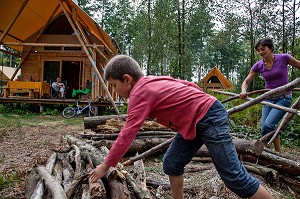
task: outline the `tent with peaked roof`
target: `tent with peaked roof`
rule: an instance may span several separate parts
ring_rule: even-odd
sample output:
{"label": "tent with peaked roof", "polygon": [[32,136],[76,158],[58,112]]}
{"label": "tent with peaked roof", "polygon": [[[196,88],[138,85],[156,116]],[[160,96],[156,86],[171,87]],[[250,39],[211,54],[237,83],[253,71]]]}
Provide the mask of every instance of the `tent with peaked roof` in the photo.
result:
{"label": "tent with peaked roof", "polygon": [[225,77],[219,69],[215,66],[201,81],[204,86],[205,89],[216,89],[223,90],[231,88],[233,88],[233,86],[231,82]]}
{"label": "tent with peaked roof", "polygon": [[[113,88],[104,81],[103,76],[103,69],[108,60],[118,53],[117,45],[109,35],[91,18],[76,4],[71,0],[8,0],[0,2],[0,44],[7,46],[18,51],[15,55],[21,57],[21,62],[12,78],[14,79],[18,70],[22,68],[21,81],[28,81],[28,79],[41,82],[49,81],[60,75],[63,80],[67,80],[69,89],[66,94],[66,97],[71,95],[72,90],[83,88],[86,80],[90,80],[93,85],[91,96],[94,101],[99,99],[108,98],[112,103],[116,111],[115,102],[117,96]],[[11,54],[11,52],[0,48],[1,51]]]}

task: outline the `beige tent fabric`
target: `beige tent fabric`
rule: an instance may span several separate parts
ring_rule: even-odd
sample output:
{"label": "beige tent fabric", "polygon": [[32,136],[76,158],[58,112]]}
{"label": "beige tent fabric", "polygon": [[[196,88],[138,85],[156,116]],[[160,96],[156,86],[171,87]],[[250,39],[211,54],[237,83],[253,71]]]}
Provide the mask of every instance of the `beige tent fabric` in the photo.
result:
{"label": "beige tent fabric", "polygon": [[[3,42],[14,42],[21,43],[29,37],[38,31],[45,24],[52,13],[59,4],[59,0],[29,0],[25,7],[5,37]],[[85,24],[96,37],[102,41],[104,45],[108,48],[115,54],[117,54],[117,50],[114,46],[112,41],[107,33],[91,18],[77,5],[71,0],[65,0],[64,5],[67,11],[70,12],[66,3],[70,4],[75,8],[78,18],[81,23]],[[22,4],[26,0],[0,0],[0,37],[14,18],[20,9]],[[10,47],[19,51],[23,51],[23,46],[10,46]],[[56,13],[55,16],[59,14],[62,10],[61,6]]]}
{"label": "beige tent fabric", "polygon": [[[2,77],[2,81],[6,82],[9,81],[15,71],[15,68],[11,67],[4,66],[0,66],[0,80]],[[21,71],[19,70],[16,76],[16,77],[21,74]],[[2,70],[3,68],[3,72]]]}

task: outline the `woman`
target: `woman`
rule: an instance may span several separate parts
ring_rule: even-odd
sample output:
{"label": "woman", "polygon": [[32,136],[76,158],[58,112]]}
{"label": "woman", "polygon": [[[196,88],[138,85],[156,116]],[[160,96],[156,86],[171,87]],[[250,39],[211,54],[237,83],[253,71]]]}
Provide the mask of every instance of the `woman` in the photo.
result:
{"label": "woman", "polygon": [[[242,84],[240,96],[241,98],[245,98],[247,95],[247,90],[248,86],[258,72],[261,74],[265,82],[266,89],[273,89],[284,85],[288,83],[288,64],[300,70],[300,61],[296,60],[295,58],[288,54],[274,54],[274,47],[273,40],[269,38],[262,38],[255,44],[255,48],[257,52],[263,59],[254,64],[251,69],[248,75]],[[279,110],[275,108],[269,107],[264,105],[262,109],[261,134],[263,136],[275,130],[278,122],[284,117],[285,111]],[[292,96],[290,91],[278,96],[268,99],[265,101],[282,106],[289,107],[292,102]],[[274,139],[273,143],[276,151],[281,152],[280,139],[279,135]]]}

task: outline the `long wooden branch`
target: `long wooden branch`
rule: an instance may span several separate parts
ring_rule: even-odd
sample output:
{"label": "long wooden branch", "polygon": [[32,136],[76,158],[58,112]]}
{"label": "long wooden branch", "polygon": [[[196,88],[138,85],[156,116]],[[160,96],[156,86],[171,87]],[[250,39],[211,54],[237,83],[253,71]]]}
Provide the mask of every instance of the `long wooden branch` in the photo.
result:
{"label": "long wooden branch", "polygon": [[[293,108],[290,108],[282,106],[268,102],[264,101],[260,101],[262,102],[257,102],[263,105],[269,106],[277,109],[285,111],[291,113],[295,114],[299,114],[300,112]],[[214,91],[221,94],[225,94],[234,96],[234,98],[239,98],[239,94],[229,93],[231,92],[218,91]],[[254,98],[246,97],[245,99],[249,101],[256,99]],[[224,103],[224,101],[221,102]]]}
{"label": "long wooden branch", "polygon": [[[299,85],[300,85],[300,78],[298,78],[293,81],[285,85],[271,90],[256,98],[238,106],[232,108],[228,110],[228,114],[232,114],[236,112],[241,111],[251,106],[261,102],[262,101],[267,98],[275,95],[282,94],[290,90],[291,90]],[[297,112],[298,116],[300,113],[298,110]]]}

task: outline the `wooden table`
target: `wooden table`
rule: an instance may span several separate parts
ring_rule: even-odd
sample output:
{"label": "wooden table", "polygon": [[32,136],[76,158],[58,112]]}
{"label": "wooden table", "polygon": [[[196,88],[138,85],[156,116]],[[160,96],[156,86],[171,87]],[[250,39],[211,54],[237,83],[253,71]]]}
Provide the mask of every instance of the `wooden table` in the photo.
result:
{"label": "wooden table", "polygon": [[27,98],[27,94],[30,99],[37,98],[45,98],[45,97],[50,95],[50,84],[46,82],[33,82],[13,81],[8,81],[7,86],[4,90],[4,98],[6,98],[10,96],[21,95],[21,94],[26,96]]}

